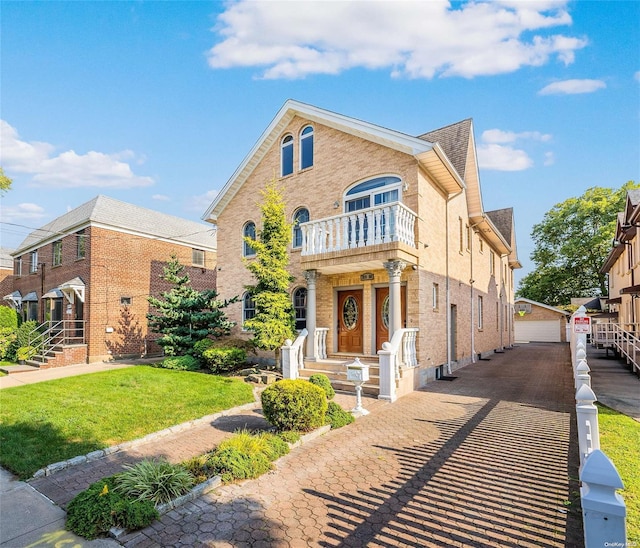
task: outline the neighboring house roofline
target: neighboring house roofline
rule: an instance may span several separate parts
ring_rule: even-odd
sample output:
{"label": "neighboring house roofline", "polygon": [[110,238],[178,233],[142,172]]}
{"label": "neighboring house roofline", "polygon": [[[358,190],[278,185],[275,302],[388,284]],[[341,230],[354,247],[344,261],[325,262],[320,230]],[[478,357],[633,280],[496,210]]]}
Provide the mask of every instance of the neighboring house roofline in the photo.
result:
{"label": "neighboring house roofline", "polygon": [[571,314],[564,310],[548,305],[530,299],[519,297],[514,300],[514,305],[520,302],[524,302],[533,305],[555,312],[560,313],[566,316],[571,316]]}
{"label": "neighboring house roofline", "polygon": [[289,99],[281,108],[255,144],[204,213],[202,219],[215,224],[219,215],[235,195],[256,167],[280,136],[291,120],[296,116],[321,124],[413,156],[417,159],[425,170],[432,175],[439,186],[450,196],[460,193],[465,189],[465,183],[439,144],[435,144],[419,137],[415,137],[317,107]]}
{"label": "neighboring house roofline", "polygon": [[138,236],[187,246],[211,252],[216,252],[216,237],[209,225],[144,208],[99,194],[93,199],[62,215],[30,233],[15,251],[10,254],[15,257],[39,248],[65,236],[92,226]]}

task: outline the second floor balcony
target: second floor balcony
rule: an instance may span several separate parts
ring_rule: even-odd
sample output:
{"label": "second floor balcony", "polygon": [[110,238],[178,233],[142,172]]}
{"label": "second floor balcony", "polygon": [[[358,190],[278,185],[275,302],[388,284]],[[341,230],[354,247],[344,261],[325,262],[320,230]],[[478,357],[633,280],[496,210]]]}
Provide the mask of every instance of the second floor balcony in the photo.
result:
{"label": "second floor balcony", "polygon": [[303,268],[315,268],[329,273],[345,270],[346,264],[350,270],[363,270],[381,268],[382,262],[390,258],[389,252],[393,251],[395,257],[415,263],[417,259],[417,250],[415,234],[415,226],[416,214],[400,202],[393,202],[300,224],[302,243],[301,252]]}

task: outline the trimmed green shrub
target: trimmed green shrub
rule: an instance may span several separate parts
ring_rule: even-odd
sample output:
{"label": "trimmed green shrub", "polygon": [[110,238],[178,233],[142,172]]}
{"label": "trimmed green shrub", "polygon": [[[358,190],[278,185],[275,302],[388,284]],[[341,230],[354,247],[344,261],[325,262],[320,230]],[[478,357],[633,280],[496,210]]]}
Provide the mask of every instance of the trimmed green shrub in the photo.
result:
{"label": "trimmed green shrub", "polygon": [[206,367],[214,373],[219,373],[228,372],[243,366],[247,358],[247,354],[244,349],[227,347],[228,348],[210,347],[202,352],[202,359]]}
{"label": "trimmed green shrub", "polygon": [[323,389],[305,380],[295,380],[285,379],[269,386],[263,391],[261,397],[264,416],[278,431],[292,430],[306,432],[324,425],[327,406],[327,398]]}
{"label": "trimmed green shrub", "polygon": [[147,526],[159,517],[158,513],[152,502],[131,500],[115,490],[115,480],[113,476],[90,485],[88,489],[78,494],[67,506],[66,528],[78,535],[90,540],[107,533],[111,527],[119,527],[131,530],[139,529]]}
{"label": "trimmed green shrub", "polygon": [[236,448],[230,446],[225,448],[219,449],[210,457],[209,462],[210,466],[221,478],[224,483],[229,483],[235,480],[250,479],[256,478],[270,470],[272,466],[270,461],[264,454],[259,452],[251,454],[247,454]]}
{"label": "trimmed green shrub", "polygon": [[198,371],[200,368],[200,362],[194,356],[188,355],[182,356],[173,356],[165,357],[162,361],[157,364],[157,367],[173,370],[192,371]]}
{"label": "trimmed green shrub", "polygon": [[349,424],[353,423],[355,419],[353,415],[347,411],[345,411],[338,403],[331,401],[328,403],[328,407],[326,417],[326,424],[330,424],[332,429],[339,428]]}
{"label": "trimmed green shrub", "polygon": [[16,359],[19,361],[23,361],[32,359],[36,355],[37,351],[33,346],[20,346],[16,351]]}
{"label": "trimmed green shrub", "polygon": [[212,339],[206,338],[196,342],[193,347],[193,355],[198,358],[202,360],[202,355],[204,351],[210,348],[216,344]]}
{"label": "trimmed green shrub", "polygon": [[190,490],[194,483],[194,478],[185,467],[162,460],[144,460],[132,466],[124,466],[125,471],[117,475],[115,489],[129,498],[150,501],[157,505],[169,501],[185,494]]}
{"label": "trimmed green shrub", "polygon": [[12,308],[5,306],[0,305],[0,328],[10,328],[14,330],[18,328],[18,315],[16,310]]}
{"label": "trimmed green shrub", "polygon": [[[16,330],[12,328],[6,328],[0,327],[0,359],[9,359],[9,352],[11,348],[15,346],[14,344],[16,340]],[[15,359],[15,349],[10,359]]]}
{"label": "trimmed green shrub", "polygon": [[328,377],[323,374],[314,374],[309,378],[309,382],[318,386],[324,390],[326,394],[327,399],[332,400],[335,396],[335,392]]}

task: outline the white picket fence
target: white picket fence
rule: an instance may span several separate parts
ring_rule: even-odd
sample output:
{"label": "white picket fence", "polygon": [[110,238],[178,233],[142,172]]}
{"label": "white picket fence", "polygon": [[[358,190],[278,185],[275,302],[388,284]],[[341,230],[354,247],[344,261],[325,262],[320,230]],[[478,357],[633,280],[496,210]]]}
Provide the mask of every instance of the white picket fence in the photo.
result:
{"label": "white picket fence", "polygon": [[571,358],[574,375],[578,439],[580,458],[581,503],[582,507],[585,548],[601,548],[605,546],[626,546],[626,509],[623,499],[616,491],[624,487],[621,479],[613,463],[600,449],[598,410],[594,404],[597,399],[591,387],[590,370],[587,362],[585,326],[589,326],[585,308],[581,306],[571,318],[570,331]]}

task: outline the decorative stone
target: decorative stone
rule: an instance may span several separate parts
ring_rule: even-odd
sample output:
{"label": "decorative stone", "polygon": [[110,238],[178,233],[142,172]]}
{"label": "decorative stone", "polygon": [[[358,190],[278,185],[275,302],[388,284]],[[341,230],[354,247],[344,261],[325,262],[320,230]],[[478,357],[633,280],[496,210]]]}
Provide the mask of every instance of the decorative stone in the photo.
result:
{"label": "decorative stone", "polygon": [[264,384],[269,385],[275,383],[277,380],[277,376],[271,373],[268,373],[266,374],[261,375],[261,382]]}

